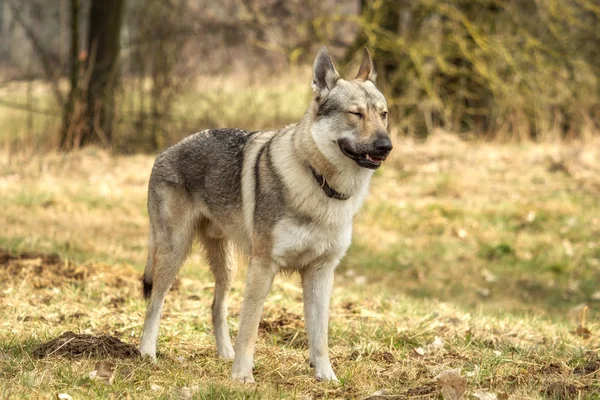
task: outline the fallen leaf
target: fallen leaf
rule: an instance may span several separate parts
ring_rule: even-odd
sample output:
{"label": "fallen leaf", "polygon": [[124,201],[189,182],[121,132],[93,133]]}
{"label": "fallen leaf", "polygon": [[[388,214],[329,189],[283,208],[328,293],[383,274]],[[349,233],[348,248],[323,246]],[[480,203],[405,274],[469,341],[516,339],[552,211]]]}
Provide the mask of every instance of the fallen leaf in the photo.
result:
{"label": "fallen leaf", "polygon": [[480,371],[480,367],[477,365],[475,365],[473,371],[467,372],[466,375],[468,377],[474,377],[479,375]]}
{"label": "fallen leaf", "polygon": [[192,399],[192,393],[189,387],[181,387],[179,391],[179,399],[182,400],[187,400]]}
{"label": "fallen leaf", "polygon": [[73,399],[69,394],[65,393],[61,393],[57,395],[58,399],[63,400],[73,400]]}
{"label": "fallen leaf", "polygon": [[95,369],[89,373],[90,379],[97,379],[105,382],[111,384],[113,380],[113,373],[115,369],[116,365],[113,363],[104,361],[100,361],[95,364]]}
{"label": "fallen leaf", "polygon": [[489,283],[493,283],[497,281],[497,277],[490,271],[486,269],[485,269],[481,271],[481,274],[485,281]]}
{"label": "fallen leaf", "polygon": [[586,327],[589,310],[588,305],[578,306],[577,316],[578,324],[577,328],[573,332],[574,334],[588,340],[592,336],[592,332]]}
{"label": "fallen leaf", "polygon": [[585,339],[589,339],[592,335],[592,333],[589,329],[585,327],[580,325],[576,329],[573,333],[576,335]]}
{"label": "fallen leaf", "polygon": [[481,400],[498,400],[498,397],[493,393],[480,391],[476,391],[470,395],[470,397]]}
{"label": "fallen leaf", "polygon": [[462,398],[466,390],[467,386],[467,382],[465,378],[461,376],[461,369],[461,368],[444,371],[435,377],[434,379],[441,387],[441,393],[444,399],[445,400],[458,400]]}
{"label": "fallen leaf", "polygon": [[153,383],[150,387],[152,391],[158,391],[162,389],[162,387],[158,385],[154,384]]}
{"label": "fallen leaf", "polygon": [[434,341],[426,347],[431,350],[440,350],[444,347],[445,343],[444,340],[437,336],[435,336]]}
{"label": "fallen leaf", "polygon": [[358,285],[363,285],[367,283],[367,280],[366,276],[356,276],[354,280],[355,284]]}
{"label": "fallen leaf", "polygon": [[418,347],[413,349],[413,351],[419,356],[424,356],[426,352],[422,347]]}
{"label": "fallen leaf", "polygon": [[574,250],[572,245],[570,241],[566,239],[562,241],[563,248],[565,253],[568,257],[572,257],[574,254]]}

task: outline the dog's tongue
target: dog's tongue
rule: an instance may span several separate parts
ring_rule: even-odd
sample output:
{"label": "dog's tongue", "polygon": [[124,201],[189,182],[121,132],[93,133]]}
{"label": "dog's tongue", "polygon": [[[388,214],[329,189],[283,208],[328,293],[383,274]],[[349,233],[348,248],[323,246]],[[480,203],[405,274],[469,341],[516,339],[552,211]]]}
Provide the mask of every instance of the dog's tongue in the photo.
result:
{"label": "dog's tongue", "polygon": [[366,154],[366,159],[370,162],[375,164],[379,164],[381,163],[381,159],[379,159],[372,157],[368,154]]}

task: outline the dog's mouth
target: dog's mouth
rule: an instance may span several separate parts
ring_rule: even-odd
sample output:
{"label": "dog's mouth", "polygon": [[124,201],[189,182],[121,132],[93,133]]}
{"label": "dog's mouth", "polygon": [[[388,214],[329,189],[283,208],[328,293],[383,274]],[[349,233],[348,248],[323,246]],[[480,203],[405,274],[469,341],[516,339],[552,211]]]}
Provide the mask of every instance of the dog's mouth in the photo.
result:
{"label": "dog's mouth", "polygon": [[345,145],[344,141],[338,141],[339,147],[343,154],[353,160],[361,167],[375,170],[379,168],[384,160],[386,159],[389,153],[383,154],[378,154],[366,152],[364,153],[358,153],[353,151],[349,149],[349,146]]}

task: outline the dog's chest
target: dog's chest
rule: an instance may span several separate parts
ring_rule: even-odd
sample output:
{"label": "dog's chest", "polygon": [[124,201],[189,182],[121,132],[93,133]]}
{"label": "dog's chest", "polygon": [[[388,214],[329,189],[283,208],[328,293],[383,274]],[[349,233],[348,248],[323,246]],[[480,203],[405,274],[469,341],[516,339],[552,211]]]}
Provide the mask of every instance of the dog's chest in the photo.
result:
{"label": "dog's chest", "polygon": [[273,239],[272,256],[275,262],[282,268],[289,268],[300,269],[315,263],[326,263],[337,262],[345,253],[351,242],[352,226],[351,221],[346,224],[335,226],[325,226],[309,222],[305,223],[289,218],[285,218],[278,222],[273,231]]}

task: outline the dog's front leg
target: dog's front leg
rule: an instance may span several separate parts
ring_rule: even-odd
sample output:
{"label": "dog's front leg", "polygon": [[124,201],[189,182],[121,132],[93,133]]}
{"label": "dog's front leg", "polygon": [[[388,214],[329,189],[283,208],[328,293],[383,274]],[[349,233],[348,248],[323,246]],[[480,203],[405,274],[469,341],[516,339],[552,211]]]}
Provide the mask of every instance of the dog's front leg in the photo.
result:
{"label": "dog's front leg", "polygon": [[257,336],[257,332],[265,300],[270,289],[274,277],[278,270],[270,261],[261,261],[252,259],[248,271],[247,279],[243,302],[240,314],[239,332],[236,338],[235,349],[235,355],[232,372],[232,379],[238,381],[245,383],[254,383],[252,373],[254,348]]}
{"label": "dog's front leg", "polygon": [[338,381],[331,365],[328,353],[328,330],[329,308],[331,294],[333,286],[334,274],[336,263],[331,264],[312,266],[306,269],[301,272],[302,276],[305,322],[309,341],[310,363],[315,369],[316,379],[320,381]]}

